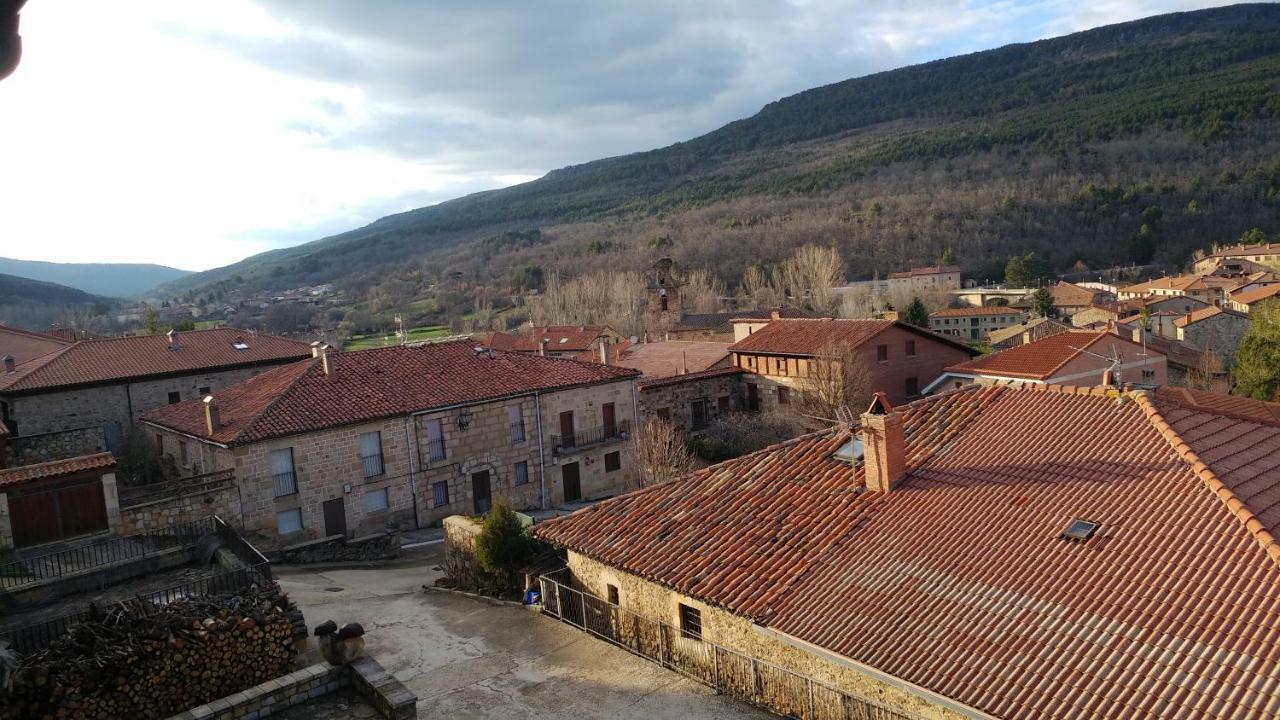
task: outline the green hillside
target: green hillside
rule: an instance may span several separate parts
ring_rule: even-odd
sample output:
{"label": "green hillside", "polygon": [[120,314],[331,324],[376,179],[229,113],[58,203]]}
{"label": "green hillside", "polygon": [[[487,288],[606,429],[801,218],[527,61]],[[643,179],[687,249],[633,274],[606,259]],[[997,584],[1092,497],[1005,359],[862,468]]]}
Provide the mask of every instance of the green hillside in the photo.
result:
{"label": "green hillside", "polygon": [[190,274],[190,272],[156,264],[110,263],[59,263],[23,260],[0,257],[0,273],[19,276],[24,278],[63,285],[97,295],[113,297],[132,297],[140,295],[158,286]]}
{"label": "green hillside", "polygon": [[[1152,18],[895,70],[820,87],[771,103],[756,114],[695,139],[660,149],[565,168],[523,185],[477,194],[379,220],[369,226],[300,246],[258,255],[229,267],[190,276],[165,287],[172,294],[216,294],[237,286],[282,287],[341,280],[357,296],[389,278],[423,287],[434,278],[458,273],[479,284],[501,282],[513,268],[531,266],[568,272],[636,265],[659,250],[715,270],[731,287],[749,262],[777,258],[802,242],[833,242],[841,248],[851,277],[931,261],[947,250],[973,275],[991,275],[1014,252],[1037,249],[1060,267],[1151,261],[1181,263],[1195,247],[1233,239],[1250,227],[1277,228],[1280,93],[1280,6],[1245,5]],[[510,230],[533,238],[533,242],[506,242]]]}

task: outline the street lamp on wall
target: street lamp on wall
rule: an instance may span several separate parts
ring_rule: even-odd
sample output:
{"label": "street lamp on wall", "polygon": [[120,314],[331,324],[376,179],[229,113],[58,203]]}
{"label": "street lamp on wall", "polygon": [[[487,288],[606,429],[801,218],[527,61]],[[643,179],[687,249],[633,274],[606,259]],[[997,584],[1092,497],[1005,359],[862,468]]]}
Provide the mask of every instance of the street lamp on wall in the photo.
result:
{"label": "street lamp on wall", "polygon": [[456,421],[457,426],[460,431],[465,431],[470,424],[473,418],[473,414],[467,409],[464,409],[459,412]]}

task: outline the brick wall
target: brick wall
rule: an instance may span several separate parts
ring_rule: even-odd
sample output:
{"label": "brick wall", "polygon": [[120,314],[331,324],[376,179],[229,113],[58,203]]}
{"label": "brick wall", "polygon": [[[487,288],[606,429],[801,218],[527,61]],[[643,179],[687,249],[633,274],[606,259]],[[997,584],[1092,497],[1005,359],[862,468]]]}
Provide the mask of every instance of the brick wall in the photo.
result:
{"label": "brick wall", "polygon": [[[957,720],[966,717],[874,678],[784,643],[755,629],[751,621],[570,551],[567,556],[575,587],[602,598],[608,597],[607,584],[618,588],[619,607],[624,610],[678,627],[680,604],[698,609],[701,613],[702,637],[706,640],[821,681],[854,695],[869,698],[910,716],[931,720]],[[698,642],[681,638],[680,642]]]}

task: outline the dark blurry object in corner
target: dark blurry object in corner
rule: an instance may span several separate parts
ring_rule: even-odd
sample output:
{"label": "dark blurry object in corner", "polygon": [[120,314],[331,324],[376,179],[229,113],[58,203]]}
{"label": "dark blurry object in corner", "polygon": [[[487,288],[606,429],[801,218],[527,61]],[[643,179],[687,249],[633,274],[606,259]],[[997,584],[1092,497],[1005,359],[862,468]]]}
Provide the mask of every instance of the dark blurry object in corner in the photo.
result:
{"label": "dark blurry object in corner", "polygon": [[27,0],[0,0],[0,81],[12,73],[17,66],[21,57],[21,39],[19,33],[19,11]]}

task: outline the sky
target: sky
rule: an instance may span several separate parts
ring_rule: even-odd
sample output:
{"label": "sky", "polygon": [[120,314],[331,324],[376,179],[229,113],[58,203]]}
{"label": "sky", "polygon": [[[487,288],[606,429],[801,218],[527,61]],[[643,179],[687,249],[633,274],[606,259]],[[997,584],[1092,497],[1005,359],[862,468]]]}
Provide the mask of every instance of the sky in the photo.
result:
{"label": "sky", "polygon": [[23,62],[0,86],[0,256],[60,262],[152,262],[196,271],[217,267],[263,251],[326,237],[391,214],[479,191],[527,181],[559,167],[666,145],[705,133],[777,99],[812,87],[896,67],[1168,12],[1223,4],[1190,0],[1045,0],[977,2],[954,0],[698,0],[489,2],[482,0],[29,0],[21,15]]}

